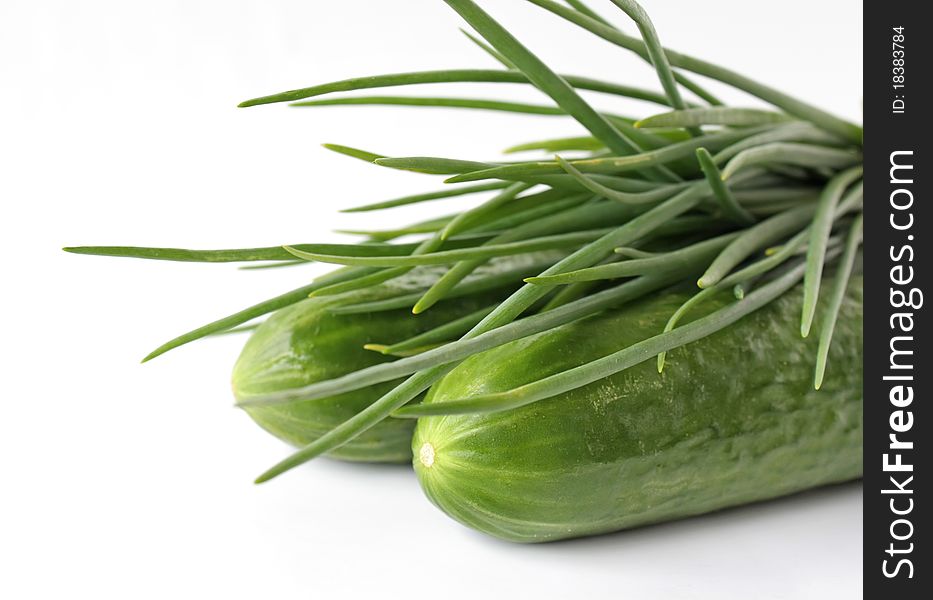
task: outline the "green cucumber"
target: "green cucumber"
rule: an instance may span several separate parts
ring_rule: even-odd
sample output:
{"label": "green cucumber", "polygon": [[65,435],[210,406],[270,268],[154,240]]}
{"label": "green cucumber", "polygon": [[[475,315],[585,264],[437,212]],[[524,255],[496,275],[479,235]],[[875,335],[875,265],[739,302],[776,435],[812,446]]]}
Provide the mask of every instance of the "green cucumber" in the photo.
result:
{"label": "green cucumber", "polygon": [[[434,267],[416,269],[407,275],[367,290],[311,298],[277,311],[257,328],[246,343],[234,367],[232,379],[234,394],[238,401],[248,396],[284,391],[341,376],[394,358],[362,348],[367,343],[394,343],[424,332],[480,309],[503,298],[516,284],[511,283],[492,290],[446,301],[419,315],[413,315],[409,308],[350,314],[334,314],[331,308],[386,298],[424,289],[444,270]],[[255,405],[242,407],[254,421],[273,435],[294,446],[303,447],[355,415],[400,382],[390,381],[327,398],[279,405]],[[408,462],[411,457],[411,435],[414,424],[406,420],[389,419],[330,453],[330,457],[353,461],[382,462]],[[490,276],[510,270],[524,271],[526,275],[537,274],[540,259],[554,260],[554,254],[542,253],[493,261],[475,272],[477,277]]]}
{"label": "green cucumber", "polygon": [[[852,279],[837,322],[827,373],[821,391],[812,389],[817,340],[800,338],[801,291],[799,287],[719,333],[668,353],[666,368],[659,375],[653,356],[631,368],[578,389],[508,412],[420,418],[413,438],[414,466],[423,488],[431,501],[457,520],[480,531],[512,541],[537,542],[604,533],[776,497],[820,485],[858,478],[862,472],[861,277]],[[510,389],[604,356],[660,332],[669,316],[689,295],[667,292],[623,309],[610,311],[481,353],[463,362],[432,389],[425,401],[434,403]],[[735,299],[721,297],[707,303],[697,316]]]}

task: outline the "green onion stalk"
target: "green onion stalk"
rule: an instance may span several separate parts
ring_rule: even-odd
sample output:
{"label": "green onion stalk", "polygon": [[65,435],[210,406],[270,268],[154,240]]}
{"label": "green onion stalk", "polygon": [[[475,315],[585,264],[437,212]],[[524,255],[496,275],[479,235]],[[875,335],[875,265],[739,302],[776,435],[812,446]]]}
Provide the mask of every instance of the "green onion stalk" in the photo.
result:
{"label": "green onion stalk", "polygon": [[[644,89],[611,81],[555,72],[473,0],[443,0],[470,27],[466,37],[495,60],[497,68],[423,71],[350,78],[247,100],[240,107],[285,103],[305,110],[333,105],[438,107],[572,118],[582,128],[578,136],[524,142],[507,149],[505,154],[541,152],[541,159],[484,161],[424,156],[388,156],[328,143],[327,149],[386,168],[447,176],[445,188],[348,208],[343,212],[369,212],[462,196],[481,197],[470,210],[390,230],[348,231],[364,239],[350,244],[306,244],[223,250],[90,246],[65,248],[74,253],[176,261],[248,263],[247,268],[302,265],[312,260],[341,266],[303,286],[187,332],[154,349],[144,361],[203,337],[250,329],[262,317],[312,296],[358,293],[359,301],[340,302],[331,310],[348,314],[409,308],[418,315],[443,300],[479,294],[511,282],[516,290],[507,298],[411,338],[366,344],[367,349],[395,359],[301,388],[239,397],[241,407],[310,401],[400,378],[404,380],[369,406],[260,475],[260,483],[344,444],[385,419],[506,411],[561,394],[655,357],[661,372],[666,352],[720,331],[786,293],[803,293],[800,333],[805,338],[816,325],[819,342],[813,383],[820,388],[843,293],[857,263],[862,239],[862,127],[733,71],[664,47],[649,17],[635,0],[613,0],[620,21],[639,33],[634,37],[579,1],[531,0],[527,3],[643,59],[657,73],[659,89]],[[607,310],[675,285],[691,285],[696,291],[655,335],[600,359],[508,391],[435,404],[412,402],[466,357]],[[485,98],[341,94],[365,90],[463,82],[533,85],[551,100],[544,105]],[[655,114],[635,118],[599,111],[580,95],[581,90],[639,100],[659,106]],[[476,270],[496,257],[542,254],[553,258],[535,266],[536,276],[514,270],[483,275]],[[433,269],[420,290],[371,299],[364,292],[415,270]],[[771,106],[766,109],[728,106],[704,88],[706,79],[740,90]],[[720,292],[735,294],[732,303],[692,321],[690,310]],[[821,281],[827,272],[835,278],[822,314],[816,314]]]}

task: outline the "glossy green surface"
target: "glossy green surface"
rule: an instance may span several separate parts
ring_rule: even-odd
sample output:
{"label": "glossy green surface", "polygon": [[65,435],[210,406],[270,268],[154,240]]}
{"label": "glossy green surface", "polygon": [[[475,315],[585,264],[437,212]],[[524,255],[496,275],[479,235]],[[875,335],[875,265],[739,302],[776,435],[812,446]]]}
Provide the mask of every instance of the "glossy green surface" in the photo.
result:
{"label": "glossy green surface", "polygon": [[[393,358],[362,348],[367,343],[390,343],[403,340],[477,310],[505,296],[507,289],[445,301],[421,315],[413,315],[409,308],[345,315],[332,313],[328,308],[377,299],[419,289],[439,275],[434,269],[417,269],[404,277],[368,290],[308,299],[276,312],[256,330],[247,342],[234,368],[232,382],[235,395],[266,393],[290,389],[337,377]],[[353,416],[400,382],[390,381],[324,399],[277,405],[253,406],[243,408],[259,425],[277,437],[295,446],[304,446]],[[335,458],[357,461],[384,462],[405,462],[409,460],[413,422],[389,419],[329,454]],[[478,271],[478,275],[491,274],[500,270],[534,263],[531,258],[494,261]]]}
{"label": "glossy green surface", "polygon": [[[720,333],[668,353],[667,367],[658,375],[654,356],[632,368],[579,389],[513,411],[484,415],[420,418],[413,440],[414,466],[425,492],[436,505],[464,524],[497,537],[520,542],[537,542],[602,533],[698,514],[859,477],[862,472],[861,278],[854,278],[842,307],[823,388],[815,392],[812,383],[817,340],[800,338],[801,291],[799,287]],[[426,401],[437,402],[510,389],[603,356],[661,331],[667,318],[687,296],[669,292],[620,310],[606,313],[502,346],[468,359],[433,388]],[[709,301],[707,311],[731,299]]]}

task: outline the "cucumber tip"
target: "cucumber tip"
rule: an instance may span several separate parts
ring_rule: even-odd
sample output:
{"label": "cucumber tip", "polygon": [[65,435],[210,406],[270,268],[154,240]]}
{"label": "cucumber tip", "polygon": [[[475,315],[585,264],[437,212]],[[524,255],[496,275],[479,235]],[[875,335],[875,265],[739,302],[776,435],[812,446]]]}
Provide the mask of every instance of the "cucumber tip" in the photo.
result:
{"label": "cucumber tip", "polygon": [[422,465],[427,468],[431,468],[433,466],[435,459],[435,450],[432,444],[426,441],[421,447],[419,451],[419,459]]}

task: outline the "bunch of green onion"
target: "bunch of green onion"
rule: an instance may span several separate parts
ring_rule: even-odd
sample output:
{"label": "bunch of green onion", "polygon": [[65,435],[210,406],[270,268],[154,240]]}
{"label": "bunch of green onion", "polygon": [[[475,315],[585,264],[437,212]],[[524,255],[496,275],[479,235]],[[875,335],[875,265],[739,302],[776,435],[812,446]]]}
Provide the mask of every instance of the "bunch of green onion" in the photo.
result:
{"label": "bunch of green onion", "polygon": [[[656,69],[662,92],[554,72],[472,0],[445,0],[477,33],[468,37],[502,64],[500,69],[439,70],[363,77],[324,84],[245,101],[241,107],[289,101],[299,106],[350,104],[433,106],[571,116],[589,135],[524,143],[508,151],[543,151],[554,157],[536,161],[483,162],[435,157],[388,157],[344,146],[328,145],[328,149],[385,167],[448,176],[449,188],[348,209],[370,211],[489,191],[496,195],[465,212],[392,230],[364,232],[368,239],[358,244],[314,244],[213,251],[128,247],[79,247],[66,250],[87,254],[204,262],[273,261],[283,265],[312,260],[344,266],[308,284],[177,337],[153,351],[145,361],[196,339],[246,327],[262,316],[306,298],[369,288],[428,264],[447,268],[419,293],[335,308],[343,314],[409,308],[420,314],[442,299],[484,292],[513,277],[516,290],[507,299],[408,340],[389,340],[366,348],[400,358],[302,388],[243,399],[243,406],[313,400],[406,376],[406,380],[352,418],[270,469],[256,481],[264,481],[342,445],[383,419],[506,411],[580,387],[653,357],[663,369],[665,352],[721,330],[802,283],[801,336],[811,333],[823,271],[835,271],[830,301],[819,319],[819,348],[813,384],[820,388],[837,314],[862,241],[861,127],[720,66],[662,47],[650,19],[634,0],[611,0],[636,25],[641,38],[623,32],[578,0],[527,0],[568,22],[643,58]],[[409,403],[470,355],[585,317],[696,277],[697,293],[672,315],[663,331],[611,355],[509,391],[436,404]],[[452,97],[360,96],[307,100],[339,92],[443,82],[501,82],[532,85],[551,98],[547,105]],[[496,257],[534,253],[561,249],[563,258],[540,266],[540,275],[522,280],[510,273],[469,277],[479,266]],[[597,111],[580,96],[579,89],[648,101],[663,106],[663,111],[638,121]],[[725,83],[771,104],[772,110],[728,107],[702,87],[693,74]],[[678,327],[693,307],[723,290],[732,290],[736,302]],[[582,158],[565,160],[562,152],[584,153]],[[419,238],[413,243],[396,243],[403,236]]]}

